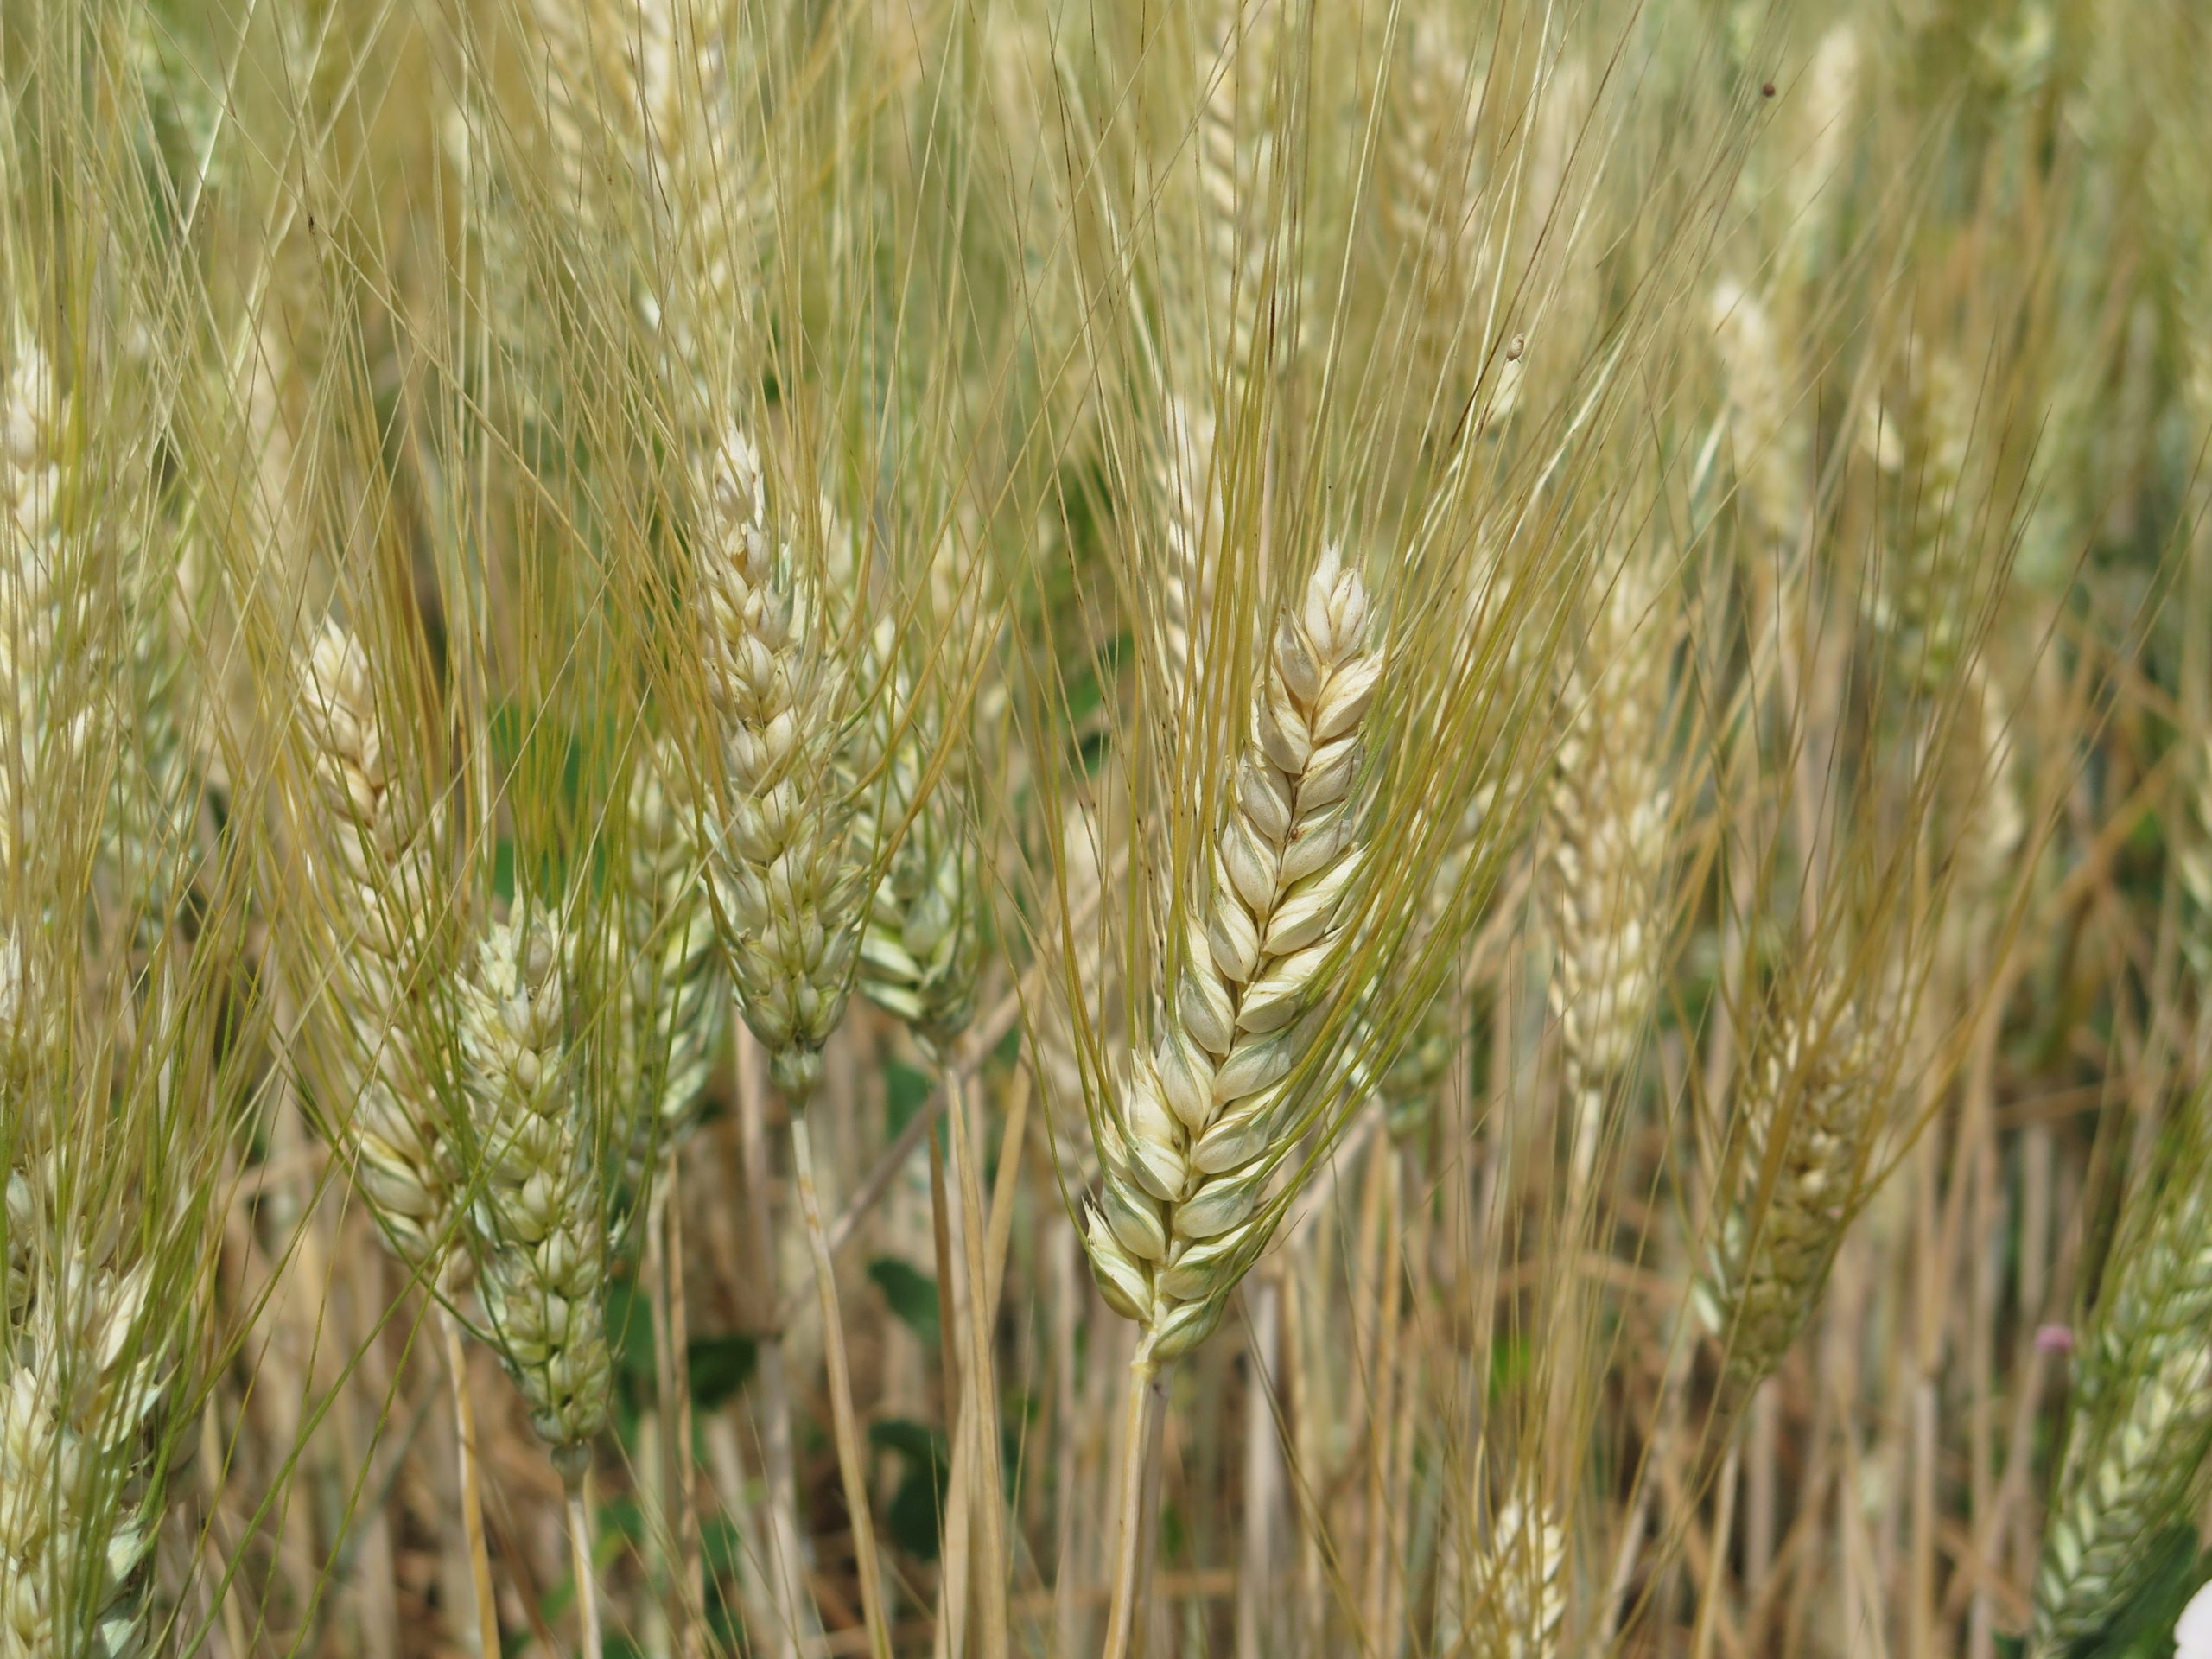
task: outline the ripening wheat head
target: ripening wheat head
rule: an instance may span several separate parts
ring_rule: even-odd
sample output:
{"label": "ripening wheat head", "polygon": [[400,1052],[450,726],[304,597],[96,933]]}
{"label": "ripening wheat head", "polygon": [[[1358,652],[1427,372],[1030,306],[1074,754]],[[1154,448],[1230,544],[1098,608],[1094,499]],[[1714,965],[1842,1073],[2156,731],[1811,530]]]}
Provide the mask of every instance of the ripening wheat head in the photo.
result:
{"label": "ripening wheat head", "polygon": [[567,944],[559,912],[518,895],[506,920],[492,924],[481,939],[474,973],[463,985],[461,1033],[473,1175],[468,1216],[489,1335],[524,1396],[536,1430],[558,1454],[579,1459],[607,1421],[613,1364],[605,1332],[604,1295],[608,1267],[605,1198],[585,1096],[568,1056]]}
{"label": "ripening wheat head", "polygon": [[1103,1185],[1084,1221],[1084,1243],[1109,1303],[1143,1327],[1145,1350],[1163,1363],[1196,1345],[1217,1324],[1227,1296],[1266,1239],[1268,1184],[1299,1124],[1285,1119],[1281,1086],[1304,1057],[1309,1038],[1299,1022],[1320,995],[1319,973],[1338,943],[1338,912],[1359,868],[1361,725],[1383,666],[1370,646],[1365,588],[1332,551],[1318,563],[1296,606],[1286,607],[1253,705],[1251,741],[1241,758],[1210,866],[1177,907],[1187,932],[1162,988],[1154,1052],[1134,1058],[1100,1141]]}
{"label": "ripening wheat head", "polygon": [[772,1078],[794,1103],[804,1102],[819,1079],[822,1046],[842,1015],[852,982],[867,897],[868,859],[883,849],[857,846],[854,832],[861,768],[843,748],[841,723],[855,677],[840,641],[830,633],[791,549],[772,526],[760,458],[744,432],[733,427],[700,467],[696,491],[698,571],[706,604],[702,635],[707,686],[721,751],[722,792],[709,836],[726,949],[742,1014],[769,1056]]}
{"label": "ripening wheat head", "polygon": [[1659,988],[1656,950],[1664,923],[1662,885],[1669,849],[1671,792],[1666,766],[1665,728],[1671,638],[1669,573],[1647,550],[1630,553],[1605,596],[1567,678],[1565,728],[1558,741],[1547,805],[1547,898],[1557,962],[1552,989],[1572,1090],[1599,1087],[1630,1065]]}
{"label": "ripening wheat head", "polygon": [[664,738],[642,753],[633,766],[627,799],[627,884],[613,942],[617,1005],[613,1015],[617,1099],[630,1116],[629,1179],[639,1185],[653,1151],[681,1147],[698,1123],[710,1074],[728,1025],[728,1002],[688,781],[673,743]]}
{"label": "ripening wheat head", "polygon": [[[2191,1126],[2184,1149],[2132,1192],[2078,1367],[2073,1408],[2035,1586],[2031,1653],[2053,1656],[2095,1635],[2128,1610],[2156,1567],[2155,1540],[2167,1529],[2193,1525],[2206,1458],[2212,1453],[2212,1176],[2202,1152],[2202,1131]],[[2184,1108],[2193,1121],[2205,1106],[2202,1096]]]}
{"label": "ripening wheat head", "polygon": [[443,966],[434,826],[415,776],[380,716],[368,655],[359,639],[335,620],[326,622],[302,661],[296,713],[302,753],[295,786],[294,818],[308,846],[314,898],[333,940],[326,1007],[337,1028],[351,1107],[335,1127],[359,1187],[393,1248],[409,1265],[435,1273],[444,1259],[454,1217],[452,1173],[444,1153],[429,1059],[422,1052],[423,1006]]}
{"label": "ripening wheat head", "polygon": [[941,1056],[973,1016],[982,948],[977,912],[979,874],[975,834],[952,776],[930,777],[933,753],[945,740],[936,721],[925,722],[914,715],[910,692],[886,699],[877,715],[898,727],[881,740],[888,753],[885,780],[856,816],[853,835],[856,849],[896,838],[872,893],[860,949],[859,983],[870,1000],[905,1022],[928,1052]]}
{"label": "ripening wheat head", "polygon": [[1700,1313],[1726,1346],[1727,1370],[1739,1399],[1777,1365],[1817,1303],[1844,1233],[1866,1193],[1869,1161],[1877,1139],[1890,1125],[1894,1036],[1878,995],[1855,994],[1844,974],[1815,972],[1787,979],[1751,1033],[1740,1067],[1738,1113],[1745,1136],[1714,1249],[1697,1291]]}

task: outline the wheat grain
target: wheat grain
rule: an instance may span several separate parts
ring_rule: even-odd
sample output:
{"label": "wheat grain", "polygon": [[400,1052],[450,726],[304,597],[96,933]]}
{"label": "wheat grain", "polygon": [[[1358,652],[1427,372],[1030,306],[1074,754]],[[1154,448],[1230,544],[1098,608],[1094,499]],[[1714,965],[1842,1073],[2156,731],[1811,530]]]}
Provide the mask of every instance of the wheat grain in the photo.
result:
{"label": "wheat grain", "polygon": [[1286,610],[1254,709],[1254,730],[1206,877],[1185,909],[1189,938],[1161,995],[1161,1033],[1152,1054],[1134,1063],[1100,1146],[1103,1180],[1084,1217],[1084,1238],[1095,1273],[1111,1306],[1143,1327],[1142,1352],[1162,1363],[1194,1347],[1217,1323],[1226,1297],[1265,1240],[1267,1183],[1293,1127],[1277,1120],[1285,1083],[1303,1057],[1307,1039],[1300,1021],[1321,990],[1320,973],[1337,943],[1339,910],[1360,867],[1357,830],[1362,721],[1383,664],[1366,645],[1367,601],[1362,582],[1331,550],[1316,567],[1296,607]]}
{"label": "wheat grain", "polygon": [[607,1266],[605,1211],[579,1090],[566,1063],[563,936],[556,915],[518,895],[507,921],[492,925],[481,942],[475,974],[463,988],[461,1036],[476,1168],[469,1215],[487,1322],[496,1347],[524,1395],[534,1427],[569,1468],[577,1464],[607,1419],[612,1372],[603,1308]]}

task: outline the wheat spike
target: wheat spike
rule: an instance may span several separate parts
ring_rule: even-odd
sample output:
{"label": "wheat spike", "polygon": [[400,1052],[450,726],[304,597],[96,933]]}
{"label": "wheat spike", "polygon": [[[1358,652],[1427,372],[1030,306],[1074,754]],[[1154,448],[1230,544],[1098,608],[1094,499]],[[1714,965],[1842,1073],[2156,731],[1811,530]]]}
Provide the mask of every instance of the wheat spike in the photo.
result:
{"label": "wheat spike", "polygon": [[[871,1000],[906,1023],[931,1052],[941,1055],[973,1018],[982,947],[972,906],[976,874],[973,838],[952,809],[934,795],[913,817],[874,893],[861,948],[861,985]],[[897,760],[888,792],[895,802],[900,794],[899,770],[917,764],[910,756]]]}
{"label": "wheat spike", "polygon": [[1663,759],[1669,643],[1659,615],[1664,576],[1654,560],[1630,556],[1603,601],[1566,690],[1568,715],[1558,745],[1548,804],[1548,848],[1547,894],[1557,963],[1551,988],[1572,1093],[1597,1089],[1628,1068],[1657,994],[1659,972],[1655,950],[1670,820],[1670,796]]}
{"label": "wheat spike", "polygon": [[343,1027],[354,1084],[351,1109],[340,1127],[358,1185],[396,1251],[410,1265],[436,1269],[446,1255],[454,1214],[451,1176],[432,1103],[433,1091],[416,1044],[417,1006],[439,966],[430,917],[435,888],[431,823],[407,780],[392,775],[392,754],[377,710],[367,654],[352,632],[333,620],[327,623],[306,656],[296,716],[308,749],[310,778],[301,819],[327,821],[325,855],[315,862],[323,902],[334,923],[350,931],[337,940],[329,1003]]}
{"label": "wheat spike", "polygon": [[518,896],[508,921],[492,925],[481,942],[476,974],[463,988],[461,1040],[479,1178],[469,1214],[487,1320],[496,1345],[525,1398],[535,1428],[556,1452],[577,1458],[607,1421],[612,1373],[602,1310],[607,1266],[604,1209],[578,1089],[566,1065],[564,939],[555,915]]}
{"label": "wheat spike", "polygon": [[1361,724],[1383,664],[1366,646],[1367,603],[1363,584],[1330,550],[1313,571],[1298,606],[1287,609],[1254,706],[1254,729],[1206,878],[1185,906],[1188,939],[1169,971],[1158,1014],[1163,1028],[1151,1056],[1135,1061],[1102,1139],[1103,1187],[1085,1216],[1084,1239],[1096,1277],[1115,1309],[1143,1325],[1147,1351],[1162,1363],[1194,1347],[1217,1323],[1227,1295],[1266,1238],[1266,1185],[1293,1127],[1276,1120],[1283,1085],[1307,1047],[1300,1020],[1319,993],[1319,973],[1338,941],[1339,908],[1360,867],[1354,785],[1361,756]]}
{"label": "wheat spike", "polygon": [[586,223],[601,228],[629,213],[639,216],[641,267],[634,277],[645,320],[665,336],[665,364],[696,392],[712,383],[709,371],[733,326],[746,315],[749,262],[738,257],[760,214],[754,184],[744,167],[741,61],[733,57],[735,12],[727,3],[691,5],[682,0],[534,0],[544,60],[545,115],[556,172]]}
{"label": "wheat spike", "polygon": [[1742,1394],[1769,1374],[1798,1335],[1817,1298],[1859,1197],[1867,1147],[1885,1122],[1888,1083],[1882,1068],[1880,1042],[1861,1008],[1824,984],[1762,1020],[1753,1033],[1742,1071],[1745,1144],[1718,1246],[1698,1291],[1700,1310],[1709,1326],[1726,1341],[1728,1376]]}
{"label": "wheat spike", "polygon": [[724,941],[744,1018],[769,1055],[772,1078],[790,1101],[804,1103],[819,1080],[821,1048],[845,1011],[864,911],[865,874],[852,854],[854,801],[851,756],[837,750],[829,683],[832,668],[787,550],[772,541],[759,456],[741,432],[731,431],[706,468],[700,492],[702,571],[707,601],[706,652],[709,690],[719,721],[727,800],[710,845],[721,891]]}
{"label": "wheat spike", "polygon": [[1211,616],[1224,529],[1223,486],[1215,446],[1216,423],[1208,402],[1170,395],[1161,413],[1162,443],[1154,460],[1154,486],[1163,519],[1160,620],[1161,666],[1171,696],[1180,696],[1198,681],[1203,640]]}
{"label": "wheat spike", "polygon": [[1867,594],[1872,620],[1888,636],[1892,660],[1909,683],[1923,688],[1941,684],[1957,664],[1966,642],[1964,607],[1974,560],[1968,472],[1979,389],[1952,353],[1923,347],[1910,357],[1902,406],[1876,405],[1860,437],[1865,452],[1897,480],[1891,493],[1899,525]]}
{"label": "wheat spike", "polygon": [[1510,1498],[1499,1507],[1486,1539],[1479,1547],[1451,1548],[1440,1573],[1433,1622],[1433,1651],[1441,1659],[1552,1659],[1558,1651],[1558,1631],[1565,1610],[1566,1532],[1554,1518]]}
{"label": "wheat spike", "polygon": [[159,1508],[150,1501],[140,1453],[148,1424],[166,1389],[158,1357],[143,1350],[149,1281],[143,1270],[123,1274],[72,1262],[41,1273],[0,1388],[0,1659],[85,1654],[125,1659],[147,1650],[150,1557]]}
{"label": "wheat spike", "polygon": [[2183,1168],[2164,1192],[2146,1185],[2137,1203],[2165,1199],[2151,1225],[2135,1238],[2125,1232],[2113,1249],[2118,1268],[2096,1311],[2094,1332],[2083,1349],[2060,1481],[2036,1580],[2031,1653],[2051,1656],[2097,1633],[2131,1605],[2155,1556],[2149,1545],[2160,1531],[2191,1522],[2212,1440],[2212,1209],[2201,1163]]}
{"label": "wheat spike", "polygon": [[631,1115],[627,1175],[633,1185],[641,1182],[653,1150],[680,1147],[697,1125],[712,1068],[728,1028],[728,1007],[713,916],[681,767],[672,743],[664,738],[636,763],[629,791],[628,883],[620,922],[615,1035],[618,1099]]}
{"label": "wheat spike", "polygon": [[1776,327],[1765,301],[1731,277],[1717,284],[1708,307],[1722,373],[1732,447],[1745,506],[1758,531],[1772,543],[1784,543],[1796,535],[1802,507],[1806,437],[1786,375]]}

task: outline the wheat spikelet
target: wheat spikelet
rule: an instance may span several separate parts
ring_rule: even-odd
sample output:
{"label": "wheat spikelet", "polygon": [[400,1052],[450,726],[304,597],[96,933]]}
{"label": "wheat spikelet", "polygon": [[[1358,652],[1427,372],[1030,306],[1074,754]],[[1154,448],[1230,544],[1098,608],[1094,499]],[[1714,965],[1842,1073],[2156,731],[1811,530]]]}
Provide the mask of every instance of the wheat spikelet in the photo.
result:
{"label": "wheat spikelet", "polygon": [[1867,594],[1871,620],[1888,636],[1892,660],[1912,683],[1925,687],[1942,683],[1958,661],[1965,641],[1967,584],[1974,572],[1967,473],[1979,390],[1952,353],[1938,347],[1916,349],[1908,365],[1904,397],[1898,404],[1875,406],[1860,436],[1862,448],[1897,482],[1893,493],[1897,527]]}
{"label": "wheat spikelet", "polygon": [[1859,1197],[1869,1142],[1885,1123],[1888,1084],[1879,1039],[1858,1002],[1825,983],[1796,989],[1756,1027],[1743,1063],[1741,1103],[1746,1140],[1718,1243],[1696,1294],[1703,1319],[1726,1342],[1728,1375],[1742,1393],[1770,1373],[1796,1338],[1813,1308]]}
{"label": "wheat spikelet", "polygon": [[306,655],[296,715],[308,756],[300,818],[322,826],[315,873],[327,914],[344,929],[334,953],[330,1005],[343,1029],[353,1103],[340,1127],[357,1184],[396,1251],[409,1265],[435,1270],[445,1258],[454,1220],[452,1179],[416,1033],[417,1004],[438,965],[430,918],[435,888],[431,823],[407,780],[394,774],[394,754],[378,715],[366,652],[348,629],[327,621]]}
{"label": "wheat spikelet", "polygon": [[1806,438],[1783,369],[1784,359],[1773,319],[1765,301],[1731,277],[1716,285],[1708,307],[1719,361],[1743,502],[1756,527],[1771,542],[1785,543],[1796,535],[1802,507]]}
{"label": "wheat spikelet", "polygon": [[1163,441],[1154,460],[1154,488],[1163,518],[1159,626],[1162,673],[1172,695],[1179,696],[1198,683],[1204,636],[1211,617],[1224,529],[1223,486],[1215,445],[1217,425],[1208,404],[1170,395],[1160,416]]}
{"label": "wheat spikelet", "polygon": [[57,681],[71,671],[89,680],[98,670],[84,659],[92,645],[92,596],[84,591],[80,538],[65,536],[61,514],[68,480],[63,460],[63,430],[70,416],[48,357],[19,328],[0,406],[0,680],[7,688],[4,766],[0,766],[0,865],[12,866],[17,849],[35,843],[59,768],[88,747],[93,710],[73,703]]}
{"label": "wheat spikelet", "polygon": [[1567,690],[1567,723],[1559,741],[1548,804],[1549,916],[1558,961],[1551,988],[1572,1093],[1595,1089],[1628,1068],[1658,990],[1656,931],[1671,820],[1663,742],[1669,645],[1659,613],[1665,577],[1654,561],[1631,555],[1604,600]]}
{"label": "wheat spikelet", "polygon": [[2212,1001],[2212,735],[2196,738],[2182,767],[2182,786],[2188,792],[2184,805],[2185,830],[2175,855],[2175,868],[2183,897],[2183,946],[2208,1001]]}
{"label": "wheat spikelet", "polygon": [[43,1270],[0,1386],[0,1656],[13,1659],[85,1654],[127,1659],[147,1649],[150,1555],[158,1508],[149,1497],[139,1447],[166,1386],[157,1357],[143,1350],[149,1281],[143,1270],[123,1275],[73,1262]]}
{"label": "wheat spikelet", "polygon": [[653,1150],[680,1147],[697,1125],[709,1076],[727,1029],[728,1006],[713,917],[694,830],[697,815],[686,801],[681,766],[672,744],[664,738],[633,768],[628,798],[627,887],[619,924],[615,1053],[617,1098],[631,1115],[627,1176],[633,1185],[641,1182]]}
{"label": "wheat spikelet", "polygon": [[2155,1555],[2149,1546],[2160,1530],[2190,1521],[2212,1441],[2212,1215],[2201,1154],[2179,1166],[2164,1189],[2145,1185],[2133,1203],[2158,1205],[2149,1224],[2125,1227],[2113,1250],[2116,1267],[2098,1306],[2077,1374],[2073,1415],[2036,1583],[2031,1652],[2052,1656],[2094,1634],[2128,1607]]}
{"label": "wheat spikelet", "polygon": [[461,1042],[478,1177],[469,1213],[485,1309],[494,1343],[525,1398],[535,1428],[556,1452],[577,1458],[607,1421],[612,1373],[602,1310],[607,1266],[603,1204],[575,1078],[569,1074],[563,1038],[565,980],[562,929],[554,916],[518,896],[508,921],[491,925],[481,942],[476,973],[462,989]]}
{"label": "wheat spikelet", "polygon": [[1484,1547],[1473,1551],[1452,1549],[1439,1582],[1432,1650],[1442,1659],[1467,1655],[1471,1659],[1552,1659],[1558,1651],[1558,1630],[1565,1611],[1565,1530],[1555,1519],[1513,1498],[1500,1505]]}
{"label": "wheat spikelet", "polygon": [[842,1017],[852,981],[865,893],[863,871],[849,854],[853,818],[850,757],[836,748],[828,680],[833,669],[787,550],[772,542],[759,457],[743,434],[732,429],[704,468],[699,493],[701,571],[707,604],[706,648],[709,688],[718,719],[727,799],[710,845],[721,898],[724,943],[744,1018],[769,1055],[772,1079],[794,1103],[806,1101],[820,1077],[820,1048]]}
{"label": "wheat spikelet", "polygon": [[[859,983],[871,1000],[906,1023],[931,1052],[941,1055],[973,1017],[982,944],[973,910],[976,870],[973,836],[942,795],[942,785],[913,814],[874,893],[861,944]],[[887,818],[905,818],[919,783],[922,757],[911,743],[895,752],[885,790]]]}
{"label": "wheat spikelet", "polygon": [[696,393],[714,385],[713,368],[734,325],[747,314],[749,269],[739,255],[759,214],[741,142],[741,63],[732,59],[735,11],[728,3],[688,4],[685,0],[532,0],[544,57],[545,120],[556,169],[586,223],[605,230],[627,213],[641,217],[637,301],[647,323],[665,334],[665,365]]}
{"label": "wheat spikelet", "polygon": [[1287,610],[1255,702],[1254,735],[1239,764],[1234,797],[1205,880],[1186,906],[1186,948],[1171,965],[1159,1013],[1163,1028],[1152,1054],[1134,1063],[1102,1140],[1103,1188],[1085,1215],[1084,1242],[1109,1304],[1143,1326],[1145,1351],[1162,1363],[1192,1348],[1217,1322],[1224,1300],[1266,1237],[1265,1189],[1290,1127],[1275,1120],[1281,1087],[1306,1046],[1300,1020],[1319,994],[1319,973],[1337,941],[1338,912],[1359,868],[1354,784],[1361,753],[1361,722],[1383,665],[1366,647],[1367,601],[1357,574],[1342,569],[1332,549],[1313,573],[1298,606]]}

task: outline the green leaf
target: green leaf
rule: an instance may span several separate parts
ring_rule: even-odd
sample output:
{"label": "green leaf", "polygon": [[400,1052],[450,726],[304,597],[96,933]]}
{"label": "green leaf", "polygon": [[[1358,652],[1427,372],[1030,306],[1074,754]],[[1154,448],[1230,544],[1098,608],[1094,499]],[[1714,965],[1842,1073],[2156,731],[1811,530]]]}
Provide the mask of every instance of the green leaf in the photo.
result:
{"label": "green leaf", "polygon": [[886,1255],[870,1262],[868,1274],[884,1296],[893,1313],[926,1344],[935,1345],[940,1339],[937,1286],[933,1276],[924,1274],[903,1259]]}
{"label": "green leaf", "polygon": [[757,1360],[757,1345],[753,1338],[738,1333],[692,1339],[687,1349],[687,1371],[693,1403],[698,1413],[712,1412],[739,1392],[750,1378]]}
{"label": "green leaf", "polygon": [[941,1433],[926,1425],[905,1419],[887,1419],[869,1425],[870,1444],[900,1456],[909,1466],[884,1516],[886,1534],[903,1550],[922,1560],[935,1560],[939,1551],[939,1526],[950,1459],[949,1443]]}
{"label": "green leaf", "polygon": [[928,1075],[918,1069],[893,1061],[885,1067],[887,1128],[889,1135],[894,1139],[928,1101],[933,1085]]}

